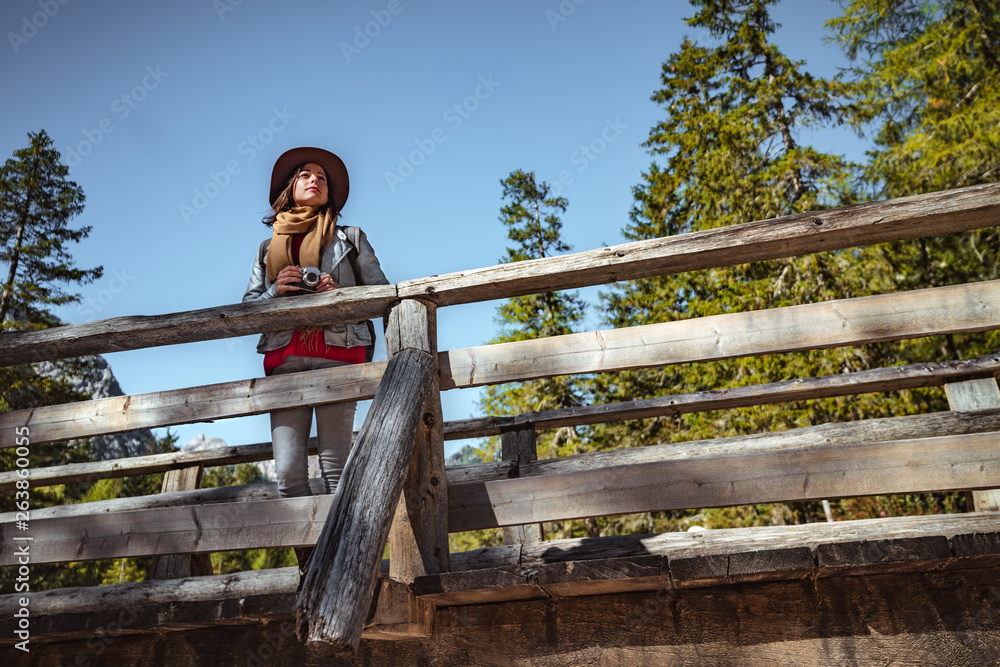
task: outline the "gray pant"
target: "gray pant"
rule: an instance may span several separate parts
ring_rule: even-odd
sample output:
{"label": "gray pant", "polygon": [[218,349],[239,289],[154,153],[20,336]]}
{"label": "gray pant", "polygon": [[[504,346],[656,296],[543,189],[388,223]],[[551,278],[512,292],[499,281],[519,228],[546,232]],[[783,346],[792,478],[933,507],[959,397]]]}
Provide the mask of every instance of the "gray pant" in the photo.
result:
{"label": "gray pant", "polygon": [[[307,496],[312,495],[308,482],[308,461],[307,450],[313,410],[316,414],[319,462],[327,494],[335,493],[351,448],[356,402],[349,402],[310,407],[299,407],[270,412],[272,443],[280,498]],[[319,358],[291,355],[279,366],[272,371],[273,375],[347,365],[343,362]]]}

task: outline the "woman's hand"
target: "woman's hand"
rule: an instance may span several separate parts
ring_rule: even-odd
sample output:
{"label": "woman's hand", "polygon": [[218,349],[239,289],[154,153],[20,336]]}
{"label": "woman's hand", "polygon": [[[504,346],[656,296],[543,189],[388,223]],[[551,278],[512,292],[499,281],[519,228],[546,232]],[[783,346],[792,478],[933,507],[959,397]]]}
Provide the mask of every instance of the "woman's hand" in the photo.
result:
{"label": "woman's hand", "polygon": [[332,277],[328,274],[325,273],[321,274],[321,278],[316,290],[317,293],[331,291],[339,287],[339,284],[332,280]]}
{"label": "woman's hand", "polygon": [[276,277],[277,291],[281,295],[300,293],[301,289],[298,285],[302,277],[301,269],[297,266],[290,265],[282,269]]}

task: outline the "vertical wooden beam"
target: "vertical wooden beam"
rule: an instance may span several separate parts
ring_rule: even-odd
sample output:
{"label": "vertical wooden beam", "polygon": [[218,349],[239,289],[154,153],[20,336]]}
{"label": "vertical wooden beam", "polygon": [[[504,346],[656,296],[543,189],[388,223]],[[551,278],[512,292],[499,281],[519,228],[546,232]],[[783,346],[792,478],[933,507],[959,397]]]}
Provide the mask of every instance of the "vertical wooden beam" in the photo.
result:
{"label": "vertical wooden beam", "polygon": [[[150,569],[150,579],[175,579],[193,576],[204,576],[213,574],[210,558],[208,554],[173,554],[153,557]],[[203,469],[201,465],[197,465],[181,469],[168,470],[164,475],[161,490],[164,493],[176,491],[193,490],[199,488]]]}
{"label": "vertical wooden beam", "polygon": [[330,643],[337,649],[355,650],[358,646],[374,593],[383,553],[408,467],[423,411],[438,364],[425,350],[402,349],[390,357],[372,404],[346,466],[303,580],[297,608],[297,633],[300,639]]}
{"label": "vertical wooden beam", "polygon": [[[513,477],[519,476],[519,466],[525,462],[537,460],[536,432],[531,424],[501,431],[501,460],[515,462]],[[503,528],[504,544],[522,544],[543,541],[543,533],[541,524],[525,524]]]}
{"label": "vertical wooden beam", "polygon": [[[390,579],[411,584],[417,577],[449,572],[448,509],[440,387],[436,368],[431,390],[425,403],[402,493],[397,506],[389,538],[390,552]],[[403,349],[414,349],[427,352],[437,362],[436,305],[409,298],[388,311],[386,333],[387,349],[390,357]]]}
{"label": "vertical wooden beam", "polygon": [[418,599],[407,584],[398,582],[379,573],[378,584],[370,613],[364,629],[367,638],[398,640],[415,639],[426,639],[431,636],[435,612],[435,605],[427,600]]}
{"label": "vertical wooden beam", "polygon": [[[944,387],[951,410],[976,410],[1000,407],[1000,389],[994,376],[988,378],[946,383]],[[967,495],[969,502],[969,511],[980,512],[995,512],[1000,511],[1000,489],[971,491]]]}

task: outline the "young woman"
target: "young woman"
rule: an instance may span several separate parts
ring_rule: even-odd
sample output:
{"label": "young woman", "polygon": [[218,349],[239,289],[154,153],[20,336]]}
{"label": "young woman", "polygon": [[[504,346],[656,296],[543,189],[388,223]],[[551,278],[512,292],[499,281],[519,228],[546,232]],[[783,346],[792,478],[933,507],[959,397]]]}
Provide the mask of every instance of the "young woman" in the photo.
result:
{"label": "young woman", "polygon": [[[321,292],[356,285],[389,284],[364,233],[358,227],[343,227],[337,224],[350,188],[346,167],[337,155],[319,148],[301,147],[284,152],[273,166],[270,191],[271,212],[262,221],[272,229],[272,236],[260,244],[243,301],[291,297],[312,291]],[[275,375],[368,361],[374,343],[371,330],[365,321],[266,333],[261,336],[256,350],[264,355],[265,375]],[[314,408],[298,407],[271,412],[271,433],[279,494],[282,498],[312,495],[308,481],[307,450]],[[326,493],[335,493],[350,450],[356,402],[322,405],[315,407],[319,460]],[[304,288],[303,270],[315,266],[321,273],[317,284]],[[302,573],[311,550],[295,549]]]}

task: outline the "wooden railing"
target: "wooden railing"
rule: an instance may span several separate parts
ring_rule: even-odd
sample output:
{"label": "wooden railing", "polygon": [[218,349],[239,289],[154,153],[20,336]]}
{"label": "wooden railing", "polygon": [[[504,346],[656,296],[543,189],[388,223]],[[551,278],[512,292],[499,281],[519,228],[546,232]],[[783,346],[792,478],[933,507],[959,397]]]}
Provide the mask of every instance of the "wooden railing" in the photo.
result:
{"label": "wooden railing", "polygon": [[[0,414],[0,433],[27,426],[32,444],[261,413],[293,406],[368,399],[390,390],[381,380],[389,375],[420,404],[408,414],[388,409],[394,400],[376,398],[344,477],[346,486],[339,495],[277,500],[273,484],[171,492],[32,511],[33,563],[320,544],[300,602],[303,636],[357,647],[385,539],[390,535],[390,580],[408,584],[461,567],[470,557],[440,552],[449,532],[503,526],[508,543],[540,541],[538,523],[650,511],[883,494],[966,490],[978,492],[975,509],[997,510],[989,489],[1000,488],[1000,468],[995,455],[1000,423],[999,356],[952,360],[637,401],[441,424],[438,391],[573,374],[594,373],[845,346],[942,334],[1000,329],[1000,281],[967,284],[437,352],[435,308],[445,306],[990,227],[1000,224],[1000,186],[990,185],[819,212],[375,287],[350,288],[319,295],[149,317],[130,317],[0,336],[0,361],[11,364],[229,337],[300,326],[387,316],[390,361],[11,412]],[[952,412],[817,426],[776,433],[598,452],[536,461],[533,433],[542,429],[928,386],[945,386]],[[270,459],[269,443],[31,470],[33,486]],[[503,461],[443,469],[443,440],[500,434]],[[406,455],[399,467],[373,473],[374,448],[390,440]],[[13,565],[14,514],[0,516],[0,565]],[[403,375],[389,368],[427,368],[430,379],[409,387]],[[375,508],[361,523],[346,522],[345,506]],[[336,551],[349,541],[356,566],[350,573]],[[0,490],[12,489],[16,473],[0,471]],[[380,439],[373,434],[395,419],[400,426]]]}

